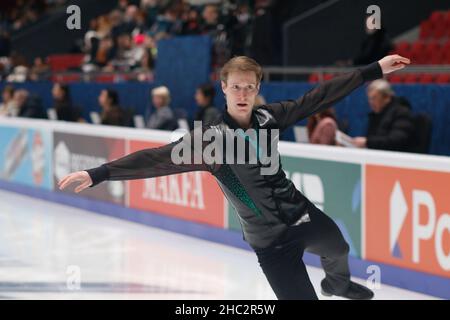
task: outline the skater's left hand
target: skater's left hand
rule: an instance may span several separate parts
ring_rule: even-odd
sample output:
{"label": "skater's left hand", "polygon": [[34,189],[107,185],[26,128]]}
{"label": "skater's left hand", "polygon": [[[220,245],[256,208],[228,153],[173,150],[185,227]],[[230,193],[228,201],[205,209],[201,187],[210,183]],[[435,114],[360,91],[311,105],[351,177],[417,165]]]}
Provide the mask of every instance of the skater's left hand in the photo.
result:
{"label": "skater's left hand", "polygon": [[392,55],[390,55],[385,57],[378,61],[382,70],[383,74],[388,74],[395,71],[402,69],[407,65],[410,64],[410,59],[401,56],[396,54]]}
{"label": "skater's left hand", "polygon": [[74,172],[67,175],[57,183],[60,190],[62,190],[74,183],[78,184],[74,191],[78,193],[92,185],[92,180],[90,176],[87,171],[77,171],[79,172]]}

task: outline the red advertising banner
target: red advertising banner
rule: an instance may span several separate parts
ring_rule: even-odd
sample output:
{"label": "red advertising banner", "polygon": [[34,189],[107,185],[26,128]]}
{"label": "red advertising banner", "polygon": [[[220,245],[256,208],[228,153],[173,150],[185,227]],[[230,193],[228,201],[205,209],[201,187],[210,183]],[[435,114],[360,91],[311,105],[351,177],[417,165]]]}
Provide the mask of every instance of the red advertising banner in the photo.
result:
{"label": "red advertising banner", "polygon": [[385,263],[443,276],[450,277],[450,173],[424,170],[408,169],[370,165],[366,165],[366,214],[365,218],[366,252],[366,259]]}
{"label": "red advertising banner", "polygon": [[[138,180],[129,181],[129,207],[158,213],[195,222],[204,223],[219,227],[224,228],[224,206],[225,199],[214,177],[208,172],[195,171],[181,174]],[[137,141],[129,140],[129,153],[143,149],[161,146],[161,144],[147,141]]]}

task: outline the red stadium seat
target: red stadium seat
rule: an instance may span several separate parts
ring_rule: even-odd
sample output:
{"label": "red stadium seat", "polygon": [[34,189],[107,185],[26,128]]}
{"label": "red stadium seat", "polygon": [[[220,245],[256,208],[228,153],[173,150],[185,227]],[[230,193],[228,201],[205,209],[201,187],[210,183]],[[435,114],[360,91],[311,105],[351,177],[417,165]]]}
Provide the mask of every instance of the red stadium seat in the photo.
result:
{"label": "red stadium seat", "polygon": [[82,65],[85,55],[83,54],[54,54],[56,55],[51,55],[47,57],[47,62],[50,66],[51,71],[55,72],[62,71],[66,71],[69,69],[78,68]]}
{"label": "red stadium seat", "polygon": [[323,79],[325,81],[332,79],[334,76],[333,74],[324,74]]}
{"label": "red stadium seat", "polygon": [[440,39],[444,37],[446,35],[447,31],[446,25],[445,21],[440,22],[442,23],[436,24],[435,24],[433,29],[432,32],[432,37],[435,39]]}
{"label": "red stadium seat", "polygon": [[444,12],[438,11],[434,11],[430,16],[429,20],[433,23],[438,23],[444,21],[446,17],[446,13],[445,15]]}
{"label": "red stadium seat", "polygon": [[113,74],[100,74],[95,77],[95,82],[102,83],[111,83],[115,81],[115,75]]}
{"label": "red stadium seat", "polygon": [[420,34],[419,36],[421,40],[425,39],[430,38],[433,32],[433,26],[431,22],[431,21],[426,20],[426,21],[421,22],[420,27]]}
{"label": "red stadium seat", "polygon": [[411,51],[411,47],[409,43],[407,42],[400,42],[396,44],[394,51],[395,53],[403,56],[407,56],[409,55]]}
{"label": "red stadium seat", "polygon": [[435,79],[435,83],[443,84],[450,83],[450,74],[439,74]]}
{"label": "red stadium seat", "polygon": [[426,52],[426,43],[423,41],[415,41],[411,46],[411,51],[410,56],[413,64],[422,64],[426,63],[427,59]]}
{"label": "red stadium seat", "polygon": [[439,42],[437,41],[433,41],[428,43],[427,43],[424,51],[424,55],[425,57],[423,63],[426,64],[439,64],[442,55],[441,50],[441,46]]}
{"label": "red stadium seat", "polygon": [[444,57],[443,50],[439,50],[432,53],[431,54],[429,57],[429,64],[443,64],[444,62]]}
{"label": "red stadium seat", "polygon": [[394,83],[402,83],[403,81],[403,75],[401,74],[394,74],[392,75],[388,78],[389,82]]}
{"label": "red stadium seat", "polygon": [[450,53],[446,52],[448,53],[444,53],[441,60],[441,64],[450,64]]}
{"label": "red stadium seat", "polygon": [[311,83],[317,83],[319,80],[319,75],[317,73],[313,73],[309,75],[308,82]]}
{"label": "red stadium seat", "polygon": [[434,79],[434,75],[432,74],[421,74],[419,77],[418,81],[421,83],[425,84],[432,83],[433,83]]}
{"label": "red stadium seat", "polygon": [[418,82],[418,78],[419,78],[417,74],[411,73],[409,74],[407,74],[404,76],[403,83],[411,84],[412,83],[416,83]]}

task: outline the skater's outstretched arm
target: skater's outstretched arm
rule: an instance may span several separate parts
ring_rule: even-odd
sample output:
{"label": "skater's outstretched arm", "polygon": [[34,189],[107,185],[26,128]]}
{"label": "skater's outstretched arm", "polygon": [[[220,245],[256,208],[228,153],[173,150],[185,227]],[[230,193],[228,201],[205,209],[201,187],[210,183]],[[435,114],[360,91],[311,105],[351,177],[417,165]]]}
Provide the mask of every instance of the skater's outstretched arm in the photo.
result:
{"label": "skater's outstretched arm", "polygon": [[[189,140],[183,138],[172,143],[159,147],[140,150],[113,161],[103,164],[98,167],[69,174],[59,181],[58,185],[61,190],[76,182],[77,184],[75,191],[77,193],[89,187],[92,187],[106,180],[126,180],[141,179],[175,174],[192,171],[211,171],[212,166],[205,164],[202,159],[201,164],[195,164],[193,160],[194,154],[194,150],[191,143],[188,143]],[[180,144],[186,144],[186,148],[192,149],[192,162],[185,164],[186,163],[177,164],[173,162],[171,157],[173,148]]]}
{"label": "skater's outstretched arm", "polygon": [[380,78],[384,75],[403,68],[410,63],[409,59],[396,55],[389,55],[378,61],[357,70],[336,77],[312,89],[298,99],[294,100],[284,101],[267,105],[262,107],[267,109],[273,114],[277,121],[281,130],[283,130],[299,121],[325,109],[331,106],[349,94],[365,82]]}

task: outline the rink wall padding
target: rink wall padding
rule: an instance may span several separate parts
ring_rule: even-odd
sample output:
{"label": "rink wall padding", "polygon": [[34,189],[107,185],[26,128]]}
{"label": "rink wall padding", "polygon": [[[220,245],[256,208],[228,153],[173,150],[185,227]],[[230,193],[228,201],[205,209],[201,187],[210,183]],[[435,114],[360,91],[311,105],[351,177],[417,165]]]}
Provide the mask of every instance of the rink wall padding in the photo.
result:
{"label": "rink wall padding", "polygon": [[[350,261],[352,273],[356,276],[444,298],[450,299],[450,199],[448,195],[450,184],[450,161],[449,157],[417,155],[402,153],[351,149],[280,142],[283,169],[299,190],[303,192],[311,201],[334,219],[350,246]],[[170,141],[172,135],[167,132],[82,124],[23,119],[0,119],[0,188],[51,201],[80,208],[107,215],[244,249],[251,249],[243,240],[239,223],[232,207],[225,199],[213,177],[209,173],[199,172],[142,180],[105,182],[78,195],[69,190],[61,191],[55,188],[57,181],[68,173],[96,166],[137,150],[159,146]],[[321,261],[316,257],[305,253],[304,262],[318,267]]]}

